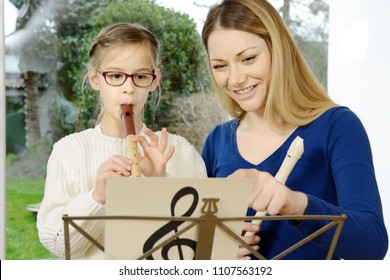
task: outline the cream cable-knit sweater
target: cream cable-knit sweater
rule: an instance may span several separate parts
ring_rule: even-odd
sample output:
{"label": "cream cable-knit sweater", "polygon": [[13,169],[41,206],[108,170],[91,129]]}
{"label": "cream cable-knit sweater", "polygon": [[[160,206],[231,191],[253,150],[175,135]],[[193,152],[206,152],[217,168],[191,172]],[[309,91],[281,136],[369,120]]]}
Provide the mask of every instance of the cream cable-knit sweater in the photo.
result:
{"label": "cream cable-knit sweater", "polygon": [[[96,216],[104,215],[105,207],[94,200],[92,194],[95,185],[96,173],[101,164],[113,155],[119,155],[128,156],[128,149],[125,139],[110,137],[102,134],[100,126],[69,135],[58,141],[54,146],[48,162],[44,197],[37,216],[37,225],[40,242],[50,251],[61,258],[65,256],[64,234],[62,217],[65,213],[71,216]],[[167,147],[174,144],[175,150],[174,154],[167,164],[167,173],[169,177],[188,178],[202,178],[207,176],[204,163],[198,152],[185,138],[169,133]],[[70,233],[71,255],[72,259],[104,259],[104,254],[70,225]],[[100,243],[104,245],[104,221],[76,221],[81,227]],[[145,125],[140,133],[143,137]],[[143,155],[143,150],[139,147],[140,154]],[[155,133],[160,137],[162,133]]]}

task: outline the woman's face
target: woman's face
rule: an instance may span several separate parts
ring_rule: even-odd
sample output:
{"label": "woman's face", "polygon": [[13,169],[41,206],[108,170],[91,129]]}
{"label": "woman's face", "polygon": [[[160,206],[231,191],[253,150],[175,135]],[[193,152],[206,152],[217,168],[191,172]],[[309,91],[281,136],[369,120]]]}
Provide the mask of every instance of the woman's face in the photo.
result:
{"label": "woman's face", "polygon": [[219,87],[229,96],[239,104],[244,111],[261,113],[264,111],[270,79],[271,65],[271,54],[264,39],[258,36],[248,32],[218,28],[211,33],[208,39],[208,50],[212,74]]}
{"label": "woman's face", "polygon": [[105,54],[99,69],[104,72],[106,71],[121,72],[129,74],[142,73],[150,73],[157,72],[157,77],[151,86],[144,88],[137,87],[129,76],[122,86],[112,86],[107,84],[103,75],[94,69],[90,70],[92,72],[89,77],[91,85],[94,89],[99,91],[104,108],[104,118],[108,118],[112,121],[120,121],[121,104],[133,104],[134,115],[139,116],[146,101],[149,92],[155,90],[159,82],[160,74],[158,70],[154,72],[152,57],[149,50],[145,46],[137,44],[126,44],[128,45],[119,46],[110,50]]}

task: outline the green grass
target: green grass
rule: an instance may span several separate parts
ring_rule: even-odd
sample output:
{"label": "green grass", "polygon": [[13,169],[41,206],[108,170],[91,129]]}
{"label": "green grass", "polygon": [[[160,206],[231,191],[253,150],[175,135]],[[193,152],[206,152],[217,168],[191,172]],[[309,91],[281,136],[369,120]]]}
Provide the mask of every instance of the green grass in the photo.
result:
{"label": "green grass", "polygon": [[57,258],[41,245],[38,237],[36,225],[36,214],[29,211],[24,208],[29,204],[34,204],[39,202],[42,200],[44,188],[44,179],[13,179],[7,178],[6,183],[6,259],[11,260],[45,259],[52,259]]}

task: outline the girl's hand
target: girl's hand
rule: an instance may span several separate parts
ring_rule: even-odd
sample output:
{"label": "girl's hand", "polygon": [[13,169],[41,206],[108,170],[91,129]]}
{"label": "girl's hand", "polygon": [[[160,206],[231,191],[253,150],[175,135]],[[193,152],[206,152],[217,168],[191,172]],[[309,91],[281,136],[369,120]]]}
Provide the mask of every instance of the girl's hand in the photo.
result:
{"label": "girl's hand", "polygon": [[143,175],[147,176],[160,177],[166,177],[166,165],[168,161],[172,156],[175,150],[175,146],[172,146],[166,151],[168,139],[168,133],[165,127],[164,129],[163,127],[160,141],[155,133],[149,129],[145,129],[145,133],[150,139],[150,144],[145,137],[139,135],[135,135],[132,140],[140,143],[144,151],[144,155],[141,159],[141,168]]}
{"label": "girl's hand", "polygon": [[95,187],[93,193],[93,197],[98,203],[105,204],[106,200],[106,181],[108,177],[127,177],[131,175],[132,161],[125,157],[116,155],[109,158],[109,159],[102,163],[97,172]]}
{"label": "girl's hand", "polygon": [[250,207],[257,211],[267,211],[268,214],[273,215],[281,214],[288,215],[303,215],[305,212],[309,201],[305,193],[293,191],[275,179],[273,176],[266,172],[262,172],[255,169],[240,169],[228,176],[232,178],[255,178],[255,183],[249,202],[249,207]]}
{"label": "girl's hand", "polygon": [[[261,226],[247,222],[244,225],[243,229],[243,233],[241,237],[243,241],[245,241],[249,246],[250,244],[252,248],[257,251],[259,248],[260,237],[255,234],[260,231],[260,227]],[[249,260],[251,259],[249,255],[252,253],[245,247],[244,246],[240,246],[237,254],[237,258],[243,260]],[[250,236],[245,236],[244,233],[249,231],[254,233],[254,234]]]}

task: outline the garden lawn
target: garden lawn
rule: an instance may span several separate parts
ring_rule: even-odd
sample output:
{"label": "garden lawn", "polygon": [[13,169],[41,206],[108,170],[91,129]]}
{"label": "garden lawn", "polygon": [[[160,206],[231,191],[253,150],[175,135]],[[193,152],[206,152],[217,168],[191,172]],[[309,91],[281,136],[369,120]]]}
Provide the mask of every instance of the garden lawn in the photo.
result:
{"label": "garden lawn", "polygon": [[13,179],[7,178],[6,181],[6,259],[11,260],[45,259],[53,259],[57,258],[41,245],[38,236],[36,226],[36,213],[26,210],[26,205],[38,203],[42,200],[44,188],[44,179]]}

